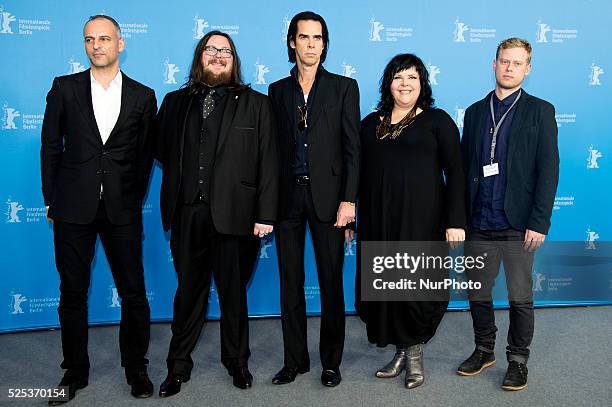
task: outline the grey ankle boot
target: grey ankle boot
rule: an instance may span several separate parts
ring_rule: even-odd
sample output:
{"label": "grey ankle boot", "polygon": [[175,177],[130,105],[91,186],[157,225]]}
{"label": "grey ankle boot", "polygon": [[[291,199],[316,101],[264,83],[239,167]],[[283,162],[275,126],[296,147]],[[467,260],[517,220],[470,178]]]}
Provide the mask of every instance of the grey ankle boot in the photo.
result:
{"label": "grey ankle boot", "polygon": [[406,358],[407,352],[406,348],[398,348],[392,360],[386,365],[380,369],[376,373],[376,377],[381,378],[390,378],[398,376],[404,369],[406,365]]}
{"label": "grey ankle boot", "polygon": [[408,347],[407,352],[405,386],[406,388],[411,389],[415,388],[423,384],[424,380],[423,357],[423,344],[418,344]]}

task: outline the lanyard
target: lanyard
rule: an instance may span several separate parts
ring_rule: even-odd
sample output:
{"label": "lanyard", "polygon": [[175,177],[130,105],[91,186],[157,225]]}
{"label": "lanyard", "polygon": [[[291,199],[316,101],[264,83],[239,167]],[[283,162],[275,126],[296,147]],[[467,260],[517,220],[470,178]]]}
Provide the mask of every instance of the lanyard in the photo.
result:
{"label": "lanyard", "polygon": [[497,141],[497,134],[503,122],[510,111],[516,104],[520,98],[522,91],[523,90],[519,90],[519,92],[516,98],[509,108],[504,114],[498,123],[495,123],[495,118],[493,104],[493,94],[491,95],[490,102],[490,111],[492,120],[494,127],[490,129],[490,134],[492,134],[492,139],[490,153],[490,162],[492,165],[495,157],[495,149]]}

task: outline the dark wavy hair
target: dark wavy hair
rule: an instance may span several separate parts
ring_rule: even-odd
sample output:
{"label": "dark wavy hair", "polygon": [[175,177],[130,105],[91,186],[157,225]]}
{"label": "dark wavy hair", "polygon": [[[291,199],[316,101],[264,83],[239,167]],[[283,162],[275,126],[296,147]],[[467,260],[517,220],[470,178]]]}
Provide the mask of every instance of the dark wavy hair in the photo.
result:
{"label": "dark wavy hair", "polygon": [[435,101],[432,95],[432,91],[429,79],[428,71],[420,58],[413,54],[398,54],[392,58],[386,66],[382,77],[380,81],[380,91],[381,97],[376,110],[386,113],[391,113],[394,105],[394,100],[390,90],[390,86],[395,75],[399,72],[415,67],[418,74],[421,88],[420,93],[415,106],[424,110],[433,107]]}
{"label": "dark wavy hair", "polygon": [[211,37],[215,35],[225,37],[228,41],[233,54],[233,62],[230,82],[228,85],[230,88],[239,90],[248,86],[243,83],[241,72],[241,63],[234,43],[231,37],[226,33],[215,30],[209,32],[200,39],[195,49],[188,80],[181,88],[189,88],[192,93],[199,93],[205,85],[203,79],[203,71],[202,56],[205,47]]}
{"label": "dark wavy hair", "polygon": [[320,15],[310,11],[305,11],[297,14],[293,17],[289,25],[288,29],[286,42],[287,44],[288,56],[289,62],[294,63],[296,62],[296,51],[290,46],[291,41],[295,41],[297,33],[297,26],[299,21],[310,20],[319,22],[322,27],[322,34],[324,46],[322,52],[320,62],[321,63],[325,62],[329,44],[329,32],[325,20]]}

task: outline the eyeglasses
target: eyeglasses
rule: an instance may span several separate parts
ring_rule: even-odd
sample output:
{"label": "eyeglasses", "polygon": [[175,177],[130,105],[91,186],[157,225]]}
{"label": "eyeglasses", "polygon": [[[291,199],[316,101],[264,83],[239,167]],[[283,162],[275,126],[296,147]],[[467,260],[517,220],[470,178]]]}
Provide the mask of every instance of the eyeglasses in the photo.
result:
{"label": "eyeglasses", "polygon": [[204,53],[207,55],[211,56],[215,56],[219,53],[222,58],[229,58],[233,56],[233,52],[231,49],[227,48],[220,48],[220,49],[213,46],[205,46],[204,49]]}
{"label": "eyeglasses", "polygon": [[307,106],[305,103],[303,106],[299,106],[297,107],[299,115],[300,115],[297,125],[299,131],[304,131],[307,127]]}
{"label": "eyeglasses", "polygon": [[511,61],[507,59],[498,59],[498,63],[502,66],[506,67],[511,64],[512,64],[513,68],[520,68],[526,64],[526,61],[519,61],[517,60]]}

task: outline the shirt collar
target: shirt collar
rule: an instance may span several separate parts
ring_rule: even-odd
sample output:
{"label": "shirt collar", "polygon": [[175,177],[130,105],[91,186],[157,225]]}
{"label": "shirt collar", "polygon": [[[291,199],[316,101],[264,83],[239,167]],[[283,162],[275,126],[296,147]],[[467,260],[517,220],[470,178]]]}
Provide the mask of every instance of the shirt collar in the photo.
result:
{"label": "shirt collar", "polygon": [[495,92],[493,92],[493,101],[497,104],[502,103],[500,104],[506,107],[509,107],[516,99],[521,90],[520,88],[502,100],[500,100],[497,96]]}
{"label": "shirt collar", "polygon": [[228,86],[226,85],[219,85],[221,86],[211,87],[205,86],[201,92],[200,95],[201,99],[203,100],[210,91],[214,90],[216,92],[212,95],[214,99],[219,100],[224,97],[228,90]]}
{"label": "shirt collar", "polygon": [[[122,75],[121,70],[119,70],[116,75],[114,79],[110,82],[109,89],[113,87],[121,89],[122,83]],[[92,84],[95,84],[101,86],[103,85],[97,81],[94,76],[92,72],[90,70],[90,79]]]}
{"label": "shirt collar", "polygon": [[[295,82],[299,84],[298,71],[297,64],[290,70],[290,75],[294,78]],[[317,71],[315,75],[315,81],[318,79],[321,73],[324,69],[321,63],[318,66]]]}

